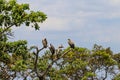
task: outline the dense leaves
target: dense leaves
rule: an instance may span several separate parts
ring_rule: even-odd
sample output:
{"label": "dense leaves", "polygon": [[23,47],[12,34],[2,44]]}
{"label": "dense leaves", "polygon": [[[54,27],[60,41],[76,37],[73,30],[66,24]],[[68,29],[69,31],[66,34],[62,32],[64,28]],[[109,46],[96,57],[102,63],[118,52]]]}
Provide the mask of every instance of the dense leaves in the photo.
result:
{"label": "dense leaves", "polygon": [[36,29],[37,30],[40,28],[38,24],[39,21],[41,23],[46,20],[47,17],[46,16],[43,12],[39,11],[35,12],[34,11],[30,11],[29,6],[29,4],[19,4],[15,1],[17,0],[10,0],[8,1],[4,0],[0,0],[0,23],[1,21],[0,26],[2,26],[2,29],[6,30],[7,29],[13,26],[21,26],[21,24],[25,24],[26,26],[30,26],[30,25]]}

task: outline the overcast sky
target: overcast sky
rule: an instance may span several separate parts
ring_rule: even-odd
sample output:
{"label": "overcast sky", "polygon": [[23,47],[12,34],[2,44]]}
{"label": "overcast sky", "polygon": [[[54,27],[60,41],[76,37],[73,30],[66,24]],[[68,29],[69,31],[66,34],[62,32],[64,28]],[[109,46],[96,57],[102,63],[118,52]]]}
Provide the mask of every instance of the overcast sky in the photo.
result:
{"label": "overcast sky", "polygon": [[44,23],[40,24],[40,28],[41,27],[39,31],[35,31],[34,29],[22,27],[20,28],[14,29],[15,33],[15,38],[12,40],[27,39],[29,43],[29,45],[37,45],[41,47],[42,44],[41,43],[42,38],[46,37],[48,40],[48,42],[53,44],[57,47],[59,44],[63,44],[65,47],[68,46],[67,41],[68,38],[72,39],[75,42],[76,46],[83,47],[85,47],[91,49],[95,43],[103,46],[104,47],[111,47],[111,49],[115,52],[120,52],[120,0],[18,0],[19,3],[29,3],[31,9],[36,11],[39,10],[47,14],[47,19]]}

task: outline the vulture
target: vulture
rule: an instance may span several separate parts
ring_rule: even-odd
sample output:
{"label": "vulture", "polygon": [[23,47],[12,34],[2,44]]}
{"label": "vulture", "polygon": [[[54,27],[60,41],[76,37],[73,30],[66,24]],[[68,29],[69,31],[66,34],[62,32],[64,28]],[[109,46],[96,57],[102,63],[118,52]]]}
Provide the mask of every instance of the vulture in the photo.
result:
{"label": "vulture", "polygon": [[65,47],[61,44],[58,48],[63,48]]}
{"label": "vulture", "polygon": [[61,44],[61,45],[57,47],[59,48],[55,51],[58,53],[63,50],[61,49],[65,47]]}
{"label": "vulture", "polygon": [[47,43],[48,45],[47,40],[45,37],[42,41],[43,47],[46,48],[47,48]]}
{"label": "vulture", "polygon": [[49,48],[52,54],[53,56],[55,52],[55,48],[51,43]]}
{"label": "vulture", "polygon": [[68,39],[68,43],[70,47],[74,49],[75,47],[75,45],[73,41],[70,40],[72,39]]}

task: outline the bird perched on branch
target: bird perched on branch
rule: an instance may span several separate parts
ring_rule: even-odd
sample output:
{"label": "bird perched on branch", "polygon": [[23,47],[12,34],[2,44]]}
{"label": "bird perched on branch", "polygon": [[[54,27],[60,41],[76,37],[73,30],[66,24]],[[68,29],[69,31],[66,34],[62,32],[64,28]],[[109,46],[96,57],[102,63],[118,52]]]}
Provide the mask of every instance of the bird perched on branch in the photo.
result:
{"label": "bird perched on branch", "polygon": [[42,41],[43,47],[46,48],[47,48],[48,44],[47,46],[48,43],[46,38],[45,37]]}
{"label": "bird perched on branch", "polygon": [[74,49],[75,47],[75,45],[73,41],[70,40],[72,39],[68,39],[68,43],[70,47]]}
{"label": "bird perched on branch", "polygon": [[61,44],[58,48],[63,48],[65,47]]}
{"label": "bird perched on branch", "polygon": [[56,52],[59,53],[59,52],[63,50],[61,49],[65,47],[61,44],[60,47],[59,45],[57,50],[56,48]]}
{"label": "bird perched on branch", "polygon": [[55,52],[55,48],[51,43],[49,48],[52,54],[53,56]]}

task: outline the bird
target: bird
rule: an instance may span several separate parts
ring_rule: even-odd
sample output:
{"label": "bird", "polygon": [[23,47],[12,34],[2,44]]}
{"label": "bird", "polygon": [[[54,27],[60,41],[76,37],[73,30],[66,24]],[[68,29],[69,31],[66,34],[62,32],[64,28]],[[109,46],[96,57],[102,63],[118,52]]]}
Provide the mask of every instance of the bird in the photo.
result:
{"label": "bird", "polygon": [[70,47],[74,49],[75,47],[75,45],[73,41],[70,40],[72,39],[68,39],[68,43]]}
{"label": "bird", "polygon": [[49,48],[52,54],[53,56],[55,52],[55,48],[51,43]]}
{"label": "bird", "polygon": [[58,48],[63,48],[65,47],[61,44]]}
{"label": "bird", "polygon": [[57,48],[56,51],[58,54],[59,52],[63,50],[61,49],[65,47],[61,44],[61,45],[58,46],[58,50]]}
{"label": "bird", "polygon": [[45,37],[42,41],[43,47],[46,48],[47,48],[48,44],[47,46],[48,43],[46,38]]}

